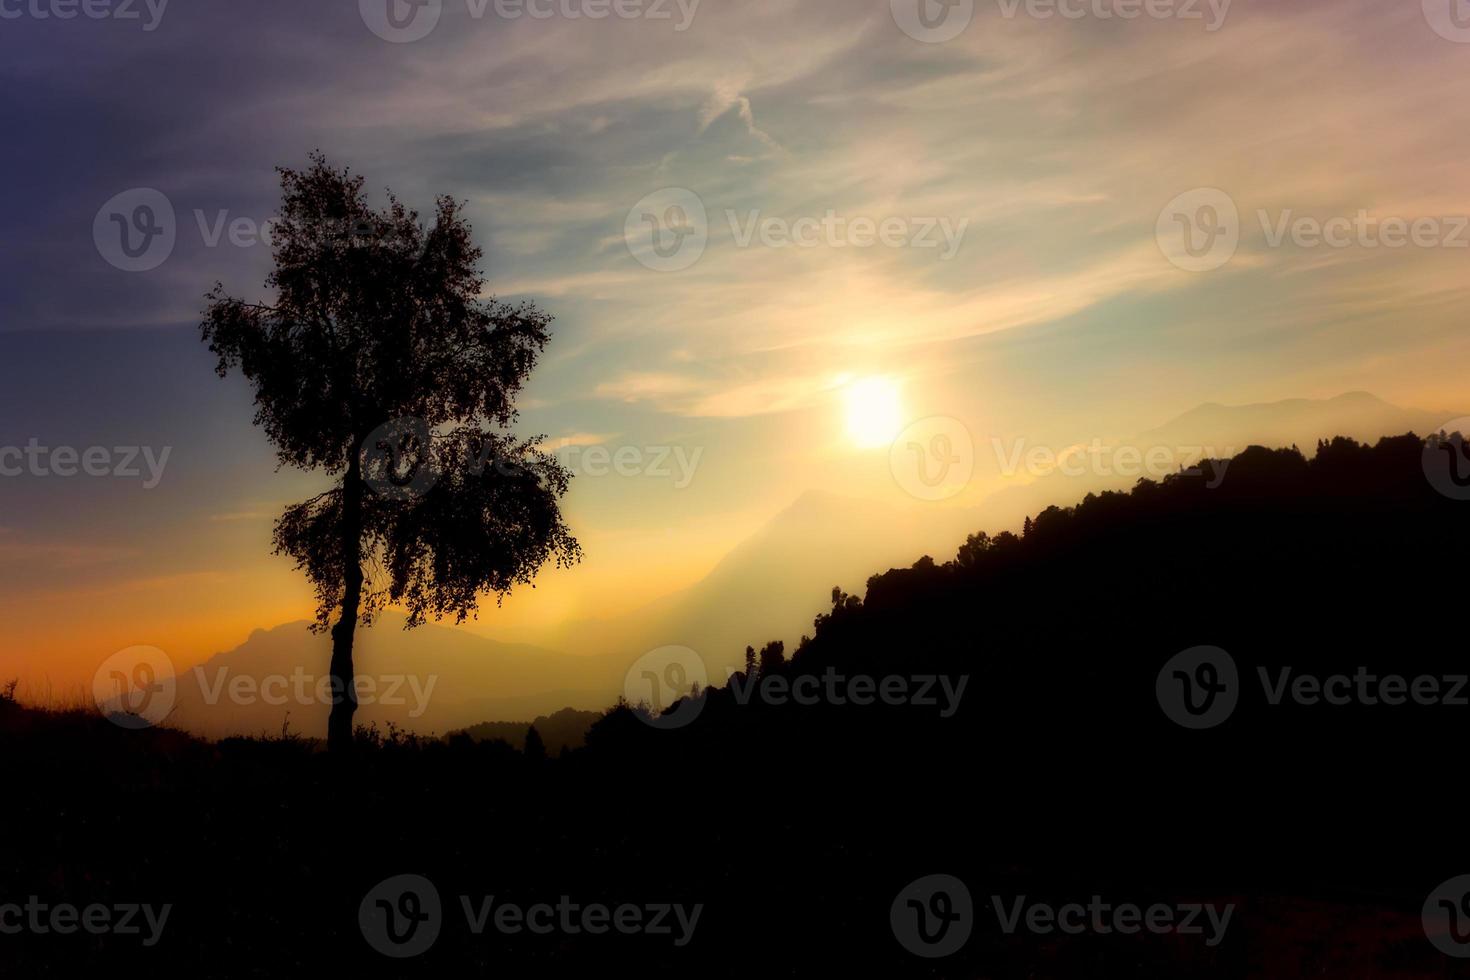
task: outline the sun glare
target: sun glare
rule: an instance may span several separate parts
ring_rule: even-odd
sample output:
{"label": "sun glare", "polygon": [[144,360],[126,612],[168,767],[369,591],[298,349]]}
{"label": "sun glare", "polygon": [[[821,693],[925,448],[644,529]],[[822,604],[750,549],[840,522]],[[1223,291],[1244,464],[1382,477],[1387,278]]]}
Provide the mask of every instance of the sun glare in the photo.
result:
{"label": "sun glare", "polygon": [[888,378],[874,377],[853,382],[845,388],[846,426],[848,435],[853,444],[862,449],[887,447],[898,434],[903,423],[897,383]]}

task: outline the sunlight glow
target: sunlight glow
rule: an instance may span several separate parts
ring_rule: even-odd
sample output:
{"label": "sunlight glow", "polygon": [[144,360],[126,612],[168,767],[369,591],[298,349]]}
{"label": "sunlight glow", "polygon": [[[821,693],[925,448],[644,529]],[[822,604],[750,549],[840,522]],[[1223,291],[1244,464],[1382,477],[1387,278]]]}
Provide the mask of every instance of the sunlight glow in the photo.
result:
{"label": "sunlight glow", "polygon": [[847,432],[852,444],[862,449],[887,447],[898,434],[902,426],[902,414],[897,383],[890,378],[874,377],[853,382],[844,388]]}

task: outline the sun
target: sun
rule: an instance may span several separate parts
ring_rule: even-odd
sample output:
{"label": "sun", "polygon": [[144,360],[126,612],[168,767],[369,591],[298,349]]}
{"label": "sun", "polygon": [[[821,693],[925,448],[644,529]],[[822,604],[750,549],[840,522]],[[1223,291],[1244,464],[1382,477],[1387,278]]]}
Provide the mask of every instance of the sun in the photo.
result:
{"label": "sun", "polygon": [[870,449],[889,446],[902,428],[902,417],[898,384],[890,378],[873,377],[854,381],[845,387],[846,426],[849,439],[859,448]]}

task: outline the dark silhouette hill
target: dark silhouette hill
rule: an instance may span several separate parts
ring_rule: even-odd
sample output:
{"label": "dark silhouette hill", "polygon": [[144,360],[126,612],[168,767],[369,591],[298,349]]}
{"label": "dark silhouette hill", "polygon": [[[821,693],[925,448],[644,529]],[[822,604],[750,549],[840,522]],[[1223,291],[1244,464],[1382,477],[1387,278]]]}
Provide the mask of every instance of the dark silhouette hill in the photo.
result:
{"label": "dark silhouette hill", "polygon": [[[1343,438],[1303,453],[1251,447],[1234,459],[1223,484],[1183,475],[1034,515],[1023,534],[972,535],[954,554],[873,575],[862,597],[836,592],[808,638],[785,649],[750,638],[757,670],[673,705],[662,719],[621,703],[592,725],[584,747],[561,755],[462,736],[443,741],[358,730],[359,751],[336,765],[305,738],[200,740],[162,729],[125,730],[91,715],[52,716],[0,704],[0,746],[14,794],[5,811],[10,839],[48,846],[12,848],[0,868],[0,892],[70,901],[171,901],[176,909],[167,939],[149,950],[113,941],[61,946],[30,934],[6,943],[17,976],[146,965],[160,975],[224,973],[275,974],[339,969],[371,976],[435,976],[465,968],[508,975],[572,976],[622,963],[646,975],[1109,976],[1451,976],[1455,965],[1425,939],[1420,913],[1432,888],[1467,870],[1458,845],[1459,753],[1465,729],[1463,564],[1470,538],[1469,503],[1435,487],[1470,485],[1464,448],[1403,436],[1364,446]],[[458,911],[461,895],[511,902],[701,903],[700,927],[684,946],[643,934],[473,934]],[[1232,903],[1236,916],[1218,946],[1185,936],[1003,932],[994,909],[1020,894],[1032,901]],[[377,882],[407,872],[432,879],[447,911],[440,935],[423,956],[390,961],[362,941],[356,910]],[[889,908],[909,882],[939,873],[966,881],[975,901],[974,933],[951,957],[922,961],[895,941]],[[1205,644],[1227,652],[1234,667],[1235,708],[1211,727],[1186,727],[1168,709],[1180,676],[1207,686],[1229,679],[1177,658]],[[1353,679],[1343,704],[1286,695],[1273,705],[1256,675],[1402,677],[1397,703],[1367,702]],[[312,834],[338,813],[356,814],[333,849]],[[844,694],[793,703],[807,676]],[[921,703],[923,678],[946,677],[951,696]]]}
{"label": "dark silhouette hill", "polygon": [[586,733],[594,723],[602,717],[602,713],[565,708],[552,714],[539,716],[530,722],[485,722],[447,733],[449,738],[462,734],[476,741],[501,740],[518,751],[524,751],[528,730],[534,727],[542,739],[548,753],[555,755],[566,749],[581,748],[585,743]]}
{"label": "dark silhouette hill", "polygon": [[[788,747],[787,757],[834,740],[867,765],[880,756],[919,770],[958,768],[983,757],[987,780],[1027,787],[1016,815],[1017,833],[1060,832],[1068,817],[1046,805],[1082,792],[1205,807],[1221,817],[1252,806],[1266,788],[1310,810],[1347,802],[1366,767],[1381,766],[1386,779],[1443,779],[1434,744],[1449,745],[1470,713],[1454,704],[1334,704],[1270,703],[1266,695],[1283,677],[1355,675],[1441,678],[1444,693],[1470,668],[1457,638],[1466,618],[1455,592],[1470,535],[1467,506],[1438,492],[1425,477],[1423,442],[1410,434],[1367,447],[1344,438],[1320,444],[1310,461],[1297,450],[1248,449],[1232,461],[1225,482],[1211,489],[1203,476],[1177,475],[1124,492],[1089,495],[1077,508],[1049,508],[1028,521],[1024,535],[972,536],[950,561],[921,560],[870,578],[863,598],[834,592],[832,608],[774,674],[788,688],[803,676],[969,677],[965,696],[949,718],[908,705],[772,705],[757,697],[742,705],[735,694],[744,676],[704,693],[698,721],[652,744],[714,756],[758,738]],[[1160,672],[1175,655],[1203,644],[1227,650],[1240,675],[1240,704],[1217,728],[1188,731],[1165,715],[1156,686]],[[1064,777],[1035,784],[1040,759],[1063,767]],[[1162,771],[1206,778],[1163,779]]]}

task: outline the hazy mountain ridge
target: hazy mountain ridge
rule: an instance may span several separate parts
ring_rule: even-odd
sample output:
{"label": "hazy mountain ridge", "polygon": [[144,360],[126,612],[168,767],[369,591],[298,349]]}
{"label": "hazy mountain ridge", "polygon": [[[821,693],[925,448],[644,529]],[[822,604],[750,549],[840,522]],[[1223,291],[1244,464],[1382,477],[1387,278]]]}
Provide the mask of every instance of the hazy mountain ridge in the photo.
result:
{"label": "hazy mountain ridge", "polygon": [[1321,400],[1297,399],[1232,406],[1206,402],[1155,429],[1146,431],[1138,439],[1163,444],[1172,440],[1202,442],[1224,452],[1232,443],[1237,451],[1251,444],[1274,446],[1297,445],[1308,453],[1319,439],[1343,436],[1367,443],[1384,436],[1414,432],[1423,436],[1436,431],[1459,414],[1449,411],[1427,411],[1393,405],[1367,392],[1356,391]]}
{"label": "hazy mountain ridge", "polygon": [[[473,724],[495,714],[524,717],[573,705],[587,706],[605,703],[606,684],[580,688],[583,679],[595,674],[584,659],[530,645],[502,643],[464,630],[431,624],[404,631],[405,615],[391,610],[383,613],[371,628],[360,630],[354,657],[357,677],[376,695],[364,698],[356,720],[364,724],[389,722],[424,733]],[[330,657],[330,636],[310,632],[308,620],[254,631],[244,643],[180,674],[173,722],[191,730],[212,734],[278,732],[289,716],[291,729],[313,736],[325,732],[326,711],[317,694]],[[232,695],[231,684],[244,693]],[[261,684],[274,677],[269,688]]]}

